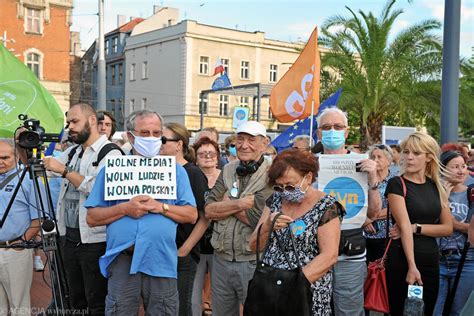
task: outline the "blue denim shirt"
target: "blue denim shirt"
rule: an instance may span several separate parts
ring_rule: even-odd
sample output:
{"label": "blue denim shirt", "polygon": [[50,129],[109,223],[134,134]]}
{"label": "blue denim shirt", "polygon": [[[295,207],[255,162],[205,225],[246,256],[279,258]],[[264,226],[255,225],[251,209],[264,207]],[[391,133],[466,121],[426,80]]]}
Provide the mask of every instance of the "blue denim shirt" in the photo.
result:
{"label": "blue denim shirt", "polygon": [[[32,180],[28,173],[24,179],[20,188],[15,198],[5,222],[3,226],[0,230],[0,241],[8,241],[17,238],[24,234],[31,224],[31,221],[38,218],[38,211],[36,207],[36,198]],[[8,204],[19,181],[21,173],[18,173],[0,192],[0,218],[2,218],[7,208]],[[5,173],[0,175],[0,183],[4,181],[8,176],[16,172],[17,168],[15,168]],[[41,190],[43,185],[39,182]],[[45,196],[43,190],[42,195]]]}
{"label": "blue denim shirt", "polygon": [[[134,252],[130,269],[130,274],[135,274],[139,272],[156,277],[177,278],[177,260],[176,233],[177,223],[167,217],[160,214],[148,214],[138,218],[125,216],[107,225],[106,236],[106,252],[99,260],[101,273],[108,278],[108,267],[122,251],[134,245]],[[176,165],[177,195],[177,200],[159,200],[161,202],[173,205],[187,205],[196,206],[194,197],[186,171],[181,165]],[[95,184],[85,204],[85,208],[102,207],[109,207],[126,201],[127,200],[109,201],[104,201],[105,175],[105,168],[102,168],[96,178]]]}

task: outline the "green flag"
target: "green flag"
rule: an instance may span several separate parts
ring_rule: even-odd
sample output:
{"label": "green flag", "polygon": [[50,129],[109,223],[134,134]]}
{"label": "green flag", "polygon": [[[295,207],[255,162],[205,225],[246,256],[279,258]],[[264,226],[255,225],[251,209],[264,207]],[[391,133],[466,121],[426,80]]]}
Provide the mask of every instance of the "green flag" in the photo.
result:
{"label": "green flag", "polygon": [[0,43],[0,137],[13,137],[14,131],[23,123],[18,118],[18,114],[26,114],[30,118],[38,119],[45,132],[59,134],[64,126],[64,114],[54,98],[51,95],[40,83],[35,75],[31,72],[29,68],[14,56]]}

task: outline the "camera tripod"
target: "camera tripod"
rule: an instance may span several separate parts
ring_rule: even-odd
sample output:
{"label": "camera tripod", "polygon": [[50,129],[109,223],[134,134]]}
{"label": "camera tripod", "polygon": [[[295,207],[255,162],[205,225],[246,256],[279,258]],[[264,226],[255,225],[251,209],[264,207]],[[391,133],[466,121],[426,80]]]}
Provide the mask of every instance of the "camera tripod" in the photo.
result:
{"label": "camera tripod", "polygon": [[[57,244],[59,236],[50,190],[48,183],[46,171],[41,160],[28,151],[28,164],[24,166],[19,181],[14,190],[0,223],[0,228],[2,228],[5,222],[26,175],[29,174],[33,184],[40,227],[42,242],[31,242],[27,241],[20,243],[7,246],[9,248],[42,248],[46,257],[50,275],[53,300],[52,304],[48,308],[47,315],[67,315],[69,308],[69,297],[67,284],[65,280],[65,274],[60,250]],[[43,195],[40,186],[40,178],[44,178],[45,198]],[[46,210],[44,202],[46,202],[47,208]]]}

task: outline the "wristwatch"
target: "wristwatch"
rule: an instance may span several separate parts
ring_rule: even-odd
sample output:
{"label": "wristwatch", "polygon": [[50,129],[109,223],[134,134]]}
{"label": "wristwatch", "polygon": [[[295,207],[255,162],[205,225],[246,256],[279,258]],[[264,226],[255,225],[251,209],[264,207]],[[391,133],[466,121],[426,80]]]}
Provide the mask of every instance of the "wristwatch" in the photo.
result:
{"label": "wristwatch", "polygon": [[166,214],[169,210],[169,205],[167,203],[163,203],[162,206],[162,215],[166,215]]}
{"label": "wristwatch", "polygon": [[65,178],[67,174],[68,173],[72,170],[71,167],[70,167],[66,165],[64,169],[62,174],[62,178]]}
{"label": "wristwatch", "polygon": [[421,235],[422,230],[422,226],[420,225],[421,224],[415,223],[416,228],[415,233],[417,235]]}

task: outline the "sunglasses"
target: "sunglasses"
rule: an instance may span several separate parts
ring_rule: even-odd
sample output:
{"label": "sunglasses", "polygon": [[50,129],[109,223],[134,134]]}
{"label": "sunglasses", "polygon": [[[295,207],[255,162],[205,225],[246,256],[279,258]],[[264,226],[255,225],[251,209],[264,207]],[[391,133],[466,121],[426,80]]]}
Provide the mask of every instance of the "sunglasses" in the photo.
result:
{"label": "sunglasses", "polygon": [[377,144],[375,145],[374,146],[374,147],[380,150],[384,150],[391,151],[391,150],[387,145],[383,144]]}
{"label": "sunglasses", "polygon": [[229,147],[233,148],[237,145],[234,144],[230,144]]}
{"label": "sunglasses", "polygon": [[216,152],[211,152],[207,151],[209,152],[203,152],[197,153],[197,156],[200,158],[214,158],[218,155],[217,154]]}
{"label": "sunglasses", "polygon": [[180,140],[178,139],[167,138],[166,136],[162,136],[161,139],[163,145],[167,143],[168,142],[177,142]]}
{"label": "sunglasses", "polygon": [[282,185],[275,185],[272,187],[275,192],[281,192],[286,191],[290,192],[294,191],[297,187],[301,187],[306,177],[306,174],[299,185],[300,186],[290,185],[292,184]]}

